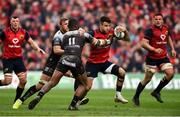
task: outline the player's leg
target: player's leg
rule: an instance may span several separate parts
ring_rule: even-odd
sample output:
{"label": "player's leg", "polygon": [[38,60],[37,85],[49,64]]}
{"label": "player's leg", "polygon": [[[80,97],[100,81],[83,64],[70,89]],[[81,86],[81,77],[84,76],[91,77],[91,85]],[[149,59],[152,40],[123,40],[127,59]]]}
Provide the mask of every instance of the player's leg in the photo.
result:
{"label": "player's leg", "polygon": [[68,71],[68,67],[60,62],[59,61],[56,67],[56,69],[53,74],[49,82],[43,86],[35,98],[36,99],[34,99],[29,103],[28,107],[29,109],[33,109],[40,101],[44,95],[45,94],[55,86],[57,85],[64,74]]}
{"label": "player's leg", "polygon": [[157,87],[151,94],[154,98],[155,97],[158,102],[163,103],[163,101],[162,101],[160,92],[170,81],[173,77],[174,75],[173,65],[170,63],[166,63],[161,65],[161,71],[162,69],[165,73],[165,75],[162,79]]}
{"label": "player's leg", "polygon": [[17,76],[19,79],[19,84],[16,90],[16,96],[14,100],[14,102],[19,98],[20,98],[24,90],[25,85],[27,81],[26,79],[27,77],[27,73],[25,72],[20,72],[22,73],[18,73]]}
{"label": "player's leg", "polygon": [[38,83],[38,84],[31,86],[24,95],[20,98],[22,102],[23,101],[24,101],[32,95],[39,91],[48,81],[49,83],[49,81],[52,76],[57,64],[59,59],[58,59],[54,57],[50,54],[50,55],[47,60],[46,63],[45,67],[44,68],[39,82]]}
{"label": "player's leg", "polygon": [[121,93],[124,81],[125,77],[125,70],[122,68],[116,65],[115,65],[112,67],[111,74],[113,74],[117,76],[116,90],[115,97],[115,102],[120,102],[124,104],[129,102],[128,101],[128,100],[123,97]]}
{"label": "player's leg", "polygon": [[145,87],[151,80],[153,76],[156,71],[156,66],[154,66],[146,65],[145,72],[145,76],[143,80],[139,82],[139,83],[136,90],[135,95],[134,95],[132,100],[135,106],[139,106],[140,104],[139,98],[141,93]]}
{"label": "player's leg", "polygon": [[12,73],[5,73],[4,75],[4,79],[2,80],[0,80],[0,86],[5,86],[11,84],[12,80]]}
{"label": "player's leg", "polygon": [[[101,66],[99,64],[95,64],[87,62],[85,67],[87,75],[87,81],[88,79],[87,83],[88,81],[88,86],[91,90],[91,86],[92,88],[94,78],[96,78],[98,74],[98,73],[100,70]],[[87,93],[88,92],[84,92],[84,93],[79,102],[78,101],[79,105],[84,105],[88,103],[89,102],[89,98],[87,98],[85,97]],[[76,90],[80,83],[81,82],[77,79],[75,79],[75,85],[74,90]]]}
{"label": "player's leg", "polygon": [[102,64],[101,69],[102,72],[105,73],[109,73],[114,75],[117,76],[116,90],[115,95],[115,102],[119,102],[124,103],[122,104],[128,103],[128,99],[127,101],[122,95],[121,92],[124,81],[125,75],[125,70],[122,68],[108,61],[106,61],[106,62]]}
{"label": "player's leg", "polygon": [[51,77],[44,74],[42,74],[41,77],[40,82],[39,80],[39,84],[38,82],[37,84],[32,86],[26,91],[24,95],[17,100],[16,101],[13,106],[13,109],[18,109],[25,100],[26,100],[31,96],[37,92],[49,81],[50,78]]}
{"label": "player's leg", "polygon": [[45,74],[42,74],[40,80],[37,84],[30,87],[24,95],[20,98],[23,102],[31,96],[37,92],[47,83],[48,83],[51,77]]}
{"label": "player's leg", "polygon": [[55,59],[51,58],[51,55],[47,60],[46,64],[43,70],[40,80],[37,84],[32,86],[26,91],[24,95],[15,102],[13,106],[13,109],[18,109],[22,103],[26,100],[31,96],[40,90],[43,86],[45,84],[49,81],[56,67],[58,61]]}
{"label": "player's leg", "polygon": [[[89,102],[89,98],[87,98],[85,97],[86,94],[83,95],[85,96],[81,96],[83,97],[79,100],[81,100],[80,103],[80,105],[84,105],[88,103]],[[74,91],[76,91],[76,89],[77,89],[80,84],[81,86],[81,82],[77,79],[75,79],[74,84]]]}
{"label": "player's leg", "polygon": [[22,59],[23,58],[18,58],[13,60],[14,68],[13,68],[15,73],[19,79],[19,83],[18,86],[16,90],[16,96],[14,102],[19,98],[20,98],[24,90],[25,85],[27,81],[27,72],[25,71],[27,71]]}
{"label": "player's leg", "polygon": [[2,59],[4,60],[2,60],[3,64],[3,67],[4,79],[0,80],[0,86],[5,86],[11,84],[12,80],[12,79],[13,65],[11,60]]}
{"label": "player's leg", "polygon": [[65,74],[59,71],[55,70],[52,77],[48,83],[43,86],[35,98],[36,99],[34,99],[29,103],[28,107],[29,109],[33,109],[46,93],[52,89],[52,88],[58,84],[61,78],[61,77]]}
{"label": "player's leg", "polygon": [[[70,105],[69,105],[68,109],[71,110],[78,110],[78,106],[81,102],[82,100],[86,95],[89,90],[90,90],[91,86],[88,82],[90,80],[88,80],[86,72],[85,72],[83,73],[81,74],[83,75],[78,75],[76,78],[79,80],[80,84],[79,84],[77,89],[76,90],[73,98]],[[78,72],[81,73],[82,71]],[[84,71],[86,70],[82,70]]]}

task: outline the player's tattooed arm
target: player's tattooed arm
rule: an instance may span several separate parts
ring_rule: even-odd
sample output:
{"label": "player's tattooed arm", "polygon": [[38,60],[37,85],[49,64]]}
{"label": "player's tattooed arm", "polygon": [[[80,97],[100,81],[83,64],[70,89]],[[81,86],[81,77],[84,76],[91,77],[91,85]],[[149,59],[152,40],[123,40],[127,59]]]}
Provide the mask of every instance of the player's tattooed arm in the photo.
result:
{"label": "player's tattooed arm", "polygon": [[109,39],[97,39],[92,36],[88,33],[84,33],[85,38],[87,38],[91,40],[91,41],[89,42],[95,46],[99,47],[103,47],[111,44],[111,40]]}
{"label": "player's tattooed arm", "polygon": [[92,44],[95,46],[99,47],[103,47],[111,44],[111,40],[107,39],[103,40],[105,39],[99,39],[93,38]]}

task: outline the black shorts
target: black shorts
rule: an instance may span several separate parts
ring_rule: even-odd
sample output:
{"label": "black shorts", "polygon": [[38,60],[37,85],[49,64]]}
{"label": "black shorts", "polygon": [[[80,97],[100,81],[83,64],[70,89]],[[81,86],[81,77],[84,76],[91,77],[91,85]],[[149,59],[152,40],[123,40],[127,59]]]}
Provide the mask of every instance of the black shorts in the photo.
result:
{"label": "black shorts", "polygon": [[61,57],[57,65],[56,70],[61,71],[59,72],[66,73],[69,69],[75,78],[76,78],[80,75],[82,75],[85,71],[85,69],[82,63],[81,58],[75,55],[65,55]]}
{"label": "black shorts", "polygon": [[22,72],[26,72],[26,68],[23,62],[23,59],[21,58],[14,58],[10,59],[5,59],[1,60],[3,61],[3,71],[4,75],[6,73],[12,73],[14,71],[16,74]]}
{"label": "black shorts", "polygon": [[167,58],[157,59],[148,58],[147,56],[146,61],[146,65],[148,65],[160,67],[161,64],[166,63],[170,63],[170,62],[169,58],[165,57]]}
{"label": "black shorts", "polygon": [[115,72],[113,72],[111,67],[110,71],[107,71],[110,66],[112,65],[112,67],[117,67],[118,68],[120,67],[108,61],[107,61],[103,63],[93,63],[87,62],[86,65],[86,71],[88,74],[88,76],[95,78],[98,76],[98,72],[107,73],[115,74],[113,73]]}
{"label": "black shorts", "polygon": [[60,58],[60,56],[56,56],[50,55],[47,60],[45,66],[43,70],[43,74],[47,74],[46,75],[51,77],[52,76],[57,65]]}

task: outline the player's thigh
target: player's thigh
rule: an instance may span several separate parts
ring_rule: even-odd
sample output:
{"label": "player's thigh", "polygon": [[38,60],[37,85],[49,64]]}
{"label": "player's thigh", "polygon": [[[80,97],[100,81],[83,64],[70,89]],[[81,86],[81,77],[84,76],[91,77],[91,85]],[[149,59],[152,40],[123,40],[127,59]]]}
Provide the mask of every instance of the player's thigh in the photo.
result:
{"label": "player's thigh", "polygon": [[118,76],[123,76],[124,78],[125,74],[125,70],[119,66],[111,62],[108,61],[104,63],[102,69],[104,70],[101,72],[106,73],[112,74]]}
{"label": "player's thigh", "polygon": [[55,70],[58,63],[58,62],[57,58],[49,57],[47,60],[43,70],[43,74],[51,77],[53,74],[54,70]]}
{"label": "player's thigh", "polygon": [[[21,73],[26,73],[27,70],[25,66],[22,58],[17,58],[13,60],[13,66],[14,64],[13,69],[16,74],[17,75]],[[21,74],[24,75],[26,78],[26,74]]]}
{"label": "player's thigh", "polygon": [[171,63],[165,63],[161,65],[161,70],[165,72],[166,76],[167,79],[170,80],[172,79],[174,75],[174,71],[173,66]]}
{"label": "player's thigh", "polygon": [[69,69],[69,67],[68,66],[63,64],[60,62],[59,61],[54,72],[50,80],[52,83],[52,81],[58,83],[56,82],[60,82],[59,81],[62,77]]}
{"label": "player's thigh", "polygon": [[100,64],[91,63],[87,62],[85,66],[85,69],[88,75],[88,77],[95,78],[97,77],[98,73],[98,71],[99,73],[101,68]]}
{"label": "player's thigh", "polygon": [[3,64],[3,68],[4,80],[5,84],[10,84],[12,82],[12,78],[13,66],[12,61],[7,59],[4,59],[2,60]]}
{"label": "player's thigh", "polygon": [[152,78],[154,74],[155,74],[157,70],[157,66],[149,64],[146,64],[145,67],[145,76],[143,80],[146,82],[149,82]]}

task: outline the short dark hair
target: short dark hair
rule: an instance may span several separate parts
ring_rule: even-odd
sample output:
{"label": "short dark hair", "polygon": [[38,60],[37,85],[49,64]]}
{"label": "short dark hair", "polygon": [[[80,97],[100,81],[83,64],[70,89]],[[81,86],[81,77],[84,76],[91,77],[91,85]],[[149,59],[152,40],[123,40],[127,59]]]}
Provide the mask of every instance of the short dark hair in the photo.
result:
{"label": "short dark hair", "polygon": [[20,18],[16,15],[14,15],[9,18],[11,19],[14,18],[12,19]]}
{"label": "short dark hair", "polygon": [[155,13],[154,17],[157,16],[162,16],[160,17],[164,18],[162,13]]}
{"label": "short dark hair", "polygon": [[107,23],[111,23],[111,22],[110,18],[106,16],[102,16],[100,19],[100,23],[107,22]]}
{"label": "short dark hair", "polygon": [[76,30],[79,29],[79,23],[76,19],[72,18],[70,20],[69,18],[68,27],[70,31],[72,30]]}
{"label": "short dark hair", "polygon": [[61,24],[67,20],[69,19],[66,18],[61,18],[59,22],[59,25],[63,25]]}

